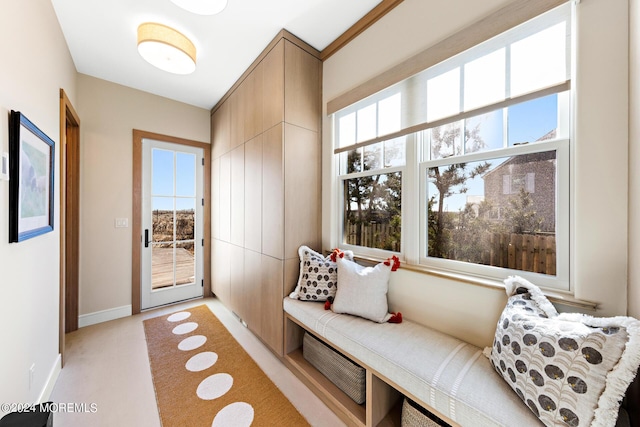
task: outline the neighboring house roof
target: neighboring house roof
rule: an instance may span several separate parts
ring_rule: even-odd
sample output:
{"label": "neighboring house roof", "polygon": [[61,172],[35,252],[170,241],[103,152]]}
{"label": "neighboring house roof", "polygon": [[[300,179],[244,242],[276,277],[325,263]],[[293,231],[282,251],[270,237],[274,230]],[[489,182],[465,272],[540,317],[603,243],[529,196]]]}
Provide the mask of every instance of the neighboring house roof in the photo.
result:
{"label": "neighboring house roof", "polygon": [[[493,174],[507,166],[513,164],[519,164],[522,160],[522,155],[516,155],[518,156],[513,156],[507,159],[501,164],[483,174],[482,177],[484,179],[489,176]],[[556,129],[553,129],[535,141],[536,142],[554,139],[556,138]],[[541,152],[537,153],[532,153],[527,155],[527,162],[531,161],[531,156],[540,155],[539,161],[544,160],[548,152]]]}

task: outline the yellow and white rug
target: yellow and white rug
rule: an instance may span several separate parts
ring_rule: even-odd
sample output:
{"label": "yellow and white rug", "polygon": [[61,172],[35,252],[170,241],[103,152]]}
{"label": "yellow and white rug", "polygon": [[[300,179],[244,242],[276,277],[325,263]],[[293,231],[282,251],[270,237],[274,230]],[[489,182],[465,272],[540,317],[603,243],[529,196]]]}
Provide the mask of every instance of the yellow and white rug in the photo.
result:
{"label": "yellow and white rug", "polygon": [[179,426],[246,427],[251,426],[304,426],[309,424],[237,342],[205,304],[182,311],[146,320],[144,324],[152,375],[161,422],[164,427]]}

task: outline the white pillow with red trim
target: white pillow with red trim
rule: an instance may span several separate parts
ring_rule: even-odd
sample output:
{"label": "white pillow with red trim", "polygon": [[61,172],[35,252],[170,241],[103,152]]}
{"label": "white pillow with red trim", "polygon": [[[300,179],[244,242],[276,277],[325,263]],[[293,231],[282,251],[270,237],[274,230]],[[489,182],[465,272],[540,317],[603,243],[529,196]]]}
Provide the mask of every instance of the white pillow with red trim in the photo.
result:
{"label": "white pillow with red trim", "polygon": [[337,260],[339,286],[333,301],[332,310],[336,313],[355,315],[380,323],[388,322],[400,323],[402,318],[400,313],[388,313],[388,307],[387,296],[390,274],[399,267],[399,260],[395,256],[391,259],[372,267],[365,267],[338,255]]}

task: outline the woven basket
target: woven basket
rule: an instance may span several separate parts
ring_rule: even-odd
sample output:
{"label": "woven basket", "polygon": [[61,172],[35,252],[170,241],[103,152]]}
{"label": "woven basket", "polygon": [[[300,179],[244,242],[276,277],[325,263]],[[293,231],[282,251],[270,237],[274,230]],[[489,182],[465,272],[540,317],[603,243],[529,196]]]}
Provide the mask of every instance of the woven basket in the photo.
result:
{"label": "woven basket", "polygon": [[366,374],[365,369],[358,365],[306,332],[303,339],[303,357],[312,365],[340,389],[358,404],[364,403],[366,396]]}
{"label": "woven basket", "polygon": [[[428,413],[428,411],[418,409],[417,404],[411,402],[405,397],[402,408],[401,425],[403,427],[432,427],[449,426],[440,420],[432,414]],[[429,415],[438,420],[431,419]]]}

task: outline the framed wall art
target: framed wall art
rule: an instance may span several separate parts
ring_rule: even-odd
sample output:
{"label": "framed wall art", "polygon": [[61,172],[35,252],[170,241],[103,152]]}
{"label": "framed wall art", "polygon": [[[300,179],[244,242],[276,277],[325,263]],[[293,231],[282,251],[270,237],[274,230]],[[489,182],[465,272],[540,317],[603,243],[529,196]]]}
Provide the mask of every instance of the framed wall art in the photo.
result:
{"label": "framed wall art", "polygon": [[20,242],[48,232],[53,231],[54,205],[54,142],[20,112],[11,110],[9,124],[9,242]]}

